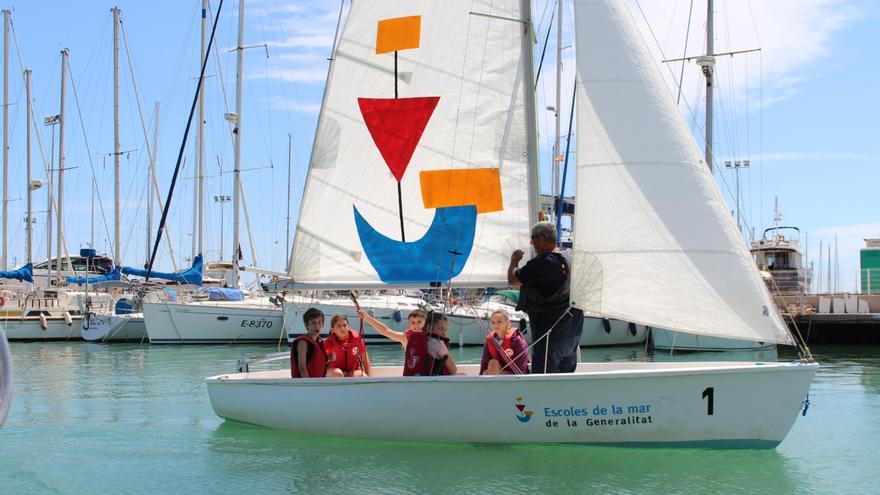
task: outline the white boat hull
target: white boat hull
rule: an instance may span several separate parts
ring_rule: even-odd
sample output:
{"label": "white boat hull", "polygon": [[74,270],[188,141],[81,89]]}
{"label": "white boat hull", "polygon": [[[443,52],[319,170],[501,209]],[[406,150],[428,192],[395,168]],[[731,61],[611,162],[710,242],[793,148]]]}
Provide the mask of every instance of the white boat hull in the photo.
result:
{"label": "white boat hull", "polygon": [[574,443],[608,445],[755,448],[773,448],[783,440],[799,413],[818,365],[814,363],[581,363],[576,374],[476,376],[476,365],[460,366],[469,376],[431,377],[402,377],[400,367],[374,367],[374,377],[342,379],[291,379],[287,370],[221,375],[206,379],[211,405],[222,418],[304,434],[398,440],[504,443]]}
{"label": "white boat hull", "polygon": [[655,328],[651,330],[651,336],[654,348],[658,350],[687,351],[746,351],[763,350],[775,348],[775,343],[749,341],[691,334]]}
{"label": "white boat hull", "polygon": [[273,343],[286,338],[283,333],[282,314],[281,309],[270,304],[264,305],[246,301],[238,302],[152,303],[143,303],[143,312],[147,335],[151,344],[192,344]]}
{"label": "white boat hull", "polygon": [[[647,336],[647,328],[642,325],[635,325],[631,327],[629,323],[617,320],[609,320],[609,330],[606,331],[604,321],[600,318],[584,317],[583,330],[580,342],[580,347],[595,347],[643,344]],[[488,319],[492,312],[485,312],[485,319],[482,314],[479,319],[471,315],[453,312],[448,315],[448,336],[451,342],[463,345],[484,345],[489,324]],[[511,315],[513,325],[521,328],[520,318],[526,316],[509,308],[505,308]],[[524,335],[530,340],[528,322],[526,318],[526,328]]]}
{"label": "white boat hull", "polygon": [[[299,296],[284,302],[285,322],[285,328],[290,342],[297,337],[305,334],[305,326],[301,316],[306,310],[313,307],[322,311],[325,315],[322,335],[328,335],[330,331],[330,321],[333,315],[342,314],[347,316],[351,327],[357,330],[360,326],[355,306],[349,299],[327,298],[312,299]],[[363,310],[367,312],[393,330],[402,332],[408,329],[408,314],[412,311],[420,308],[424,303],[421,299],[412,297],[391,295],[378,295],[359,297],[359,303]],[[365,341],[369,344],[395,344],[395,342],[386,338],[365,324],[363,331]],[[458,341],[452,338],[453,343]]]}
{"label": "white boat hull", "polygon": [[0,324],[4,328],[8,341],[50,341],[73,340],[81,340],[80,329],[80,315],[70,315],[71,324],[62,316],[50,316],[45,318],[46,328],[43,330],[39,317],[33,316],[0,320]]}
{"label": "white boat hull", "polygon": [[143,314],[137,313],[123,315],[111,315],[91,314],[81,320],[81,335],[83,340],[90,341],[113,342],[140,342],[145,341],[147,337]]}

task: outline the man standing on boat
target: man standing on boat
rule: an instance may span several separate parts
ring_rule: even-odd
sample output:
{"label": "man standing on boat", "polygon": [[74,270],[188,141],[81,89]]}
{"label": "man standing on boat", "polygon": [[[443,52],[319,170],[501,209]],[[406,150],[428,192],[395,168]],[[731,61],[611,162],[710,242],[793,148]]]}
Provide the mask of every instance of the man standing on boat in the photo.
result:
{"label": "man standing on boat", "polygon": [[516,309],[528,313],[532,345],[532,373],[569,373],[576,370],[578,347],[583,327],[583,313],[569,305],[570,265],[568,258],[556,246],[557,231],[554,223],[543,221],[535,224],[531,230],[531,242],[536,254],[521,268],[517,268],[524,254],[522,250],[517,250],[512,253],[507,273],[508,283],[514,287],[520,287],[520,298]]}

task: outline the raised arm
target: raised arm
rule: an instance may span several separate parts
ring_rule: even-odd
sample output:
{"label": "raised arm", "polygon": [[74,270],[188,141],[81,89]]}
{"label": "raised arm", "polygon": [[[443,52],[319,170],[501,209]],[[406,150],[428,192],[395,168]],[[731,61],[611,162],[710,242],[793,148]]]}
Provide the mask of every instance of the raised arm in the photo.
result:
{"label": "raised arm", "polygon": [[522,285],[520,281],[517,277],[515,273],[518,267],[519,262],[522,258],[524,254],[522,250],[516,250],[511,254],[510,263],[507,272],[507,278],[508,284],[512,287],[519,287]]}
{"label": "raised arm", "polygon": [[378,320],[362,310],[358,310],[358,316],[373,328],[380,334],[405,346],[407,345],[407,338],[405,333],[394,331]]}

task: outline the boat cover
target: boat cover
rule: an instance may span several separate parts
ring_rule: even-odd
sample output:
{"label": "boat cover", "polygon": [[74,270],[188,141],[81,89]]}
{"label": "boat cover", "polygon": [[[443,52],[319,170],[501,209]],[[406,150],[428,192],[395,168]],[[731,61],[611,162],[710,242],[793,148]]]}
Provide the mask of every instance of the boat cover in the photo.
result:
{"label": "boat cover", "polygon": [[[198,255],[194,258],[192,268],[180,273],[171,273],[152,271],[149,277],[174,281],[183,284],[202,286],[203,263],[202,256]],[[131,267],[122,267],[122,274],[133,276],[146,277],[148,270]]]}
{"label": "boat cover", "polygon": [[32,273],[33,275],[33,270],[32,263],[29,263],[24,266],[16,270],[10,271],[0,271],[0,278],[5,279],[12,279],[27,282],[33,282]]}

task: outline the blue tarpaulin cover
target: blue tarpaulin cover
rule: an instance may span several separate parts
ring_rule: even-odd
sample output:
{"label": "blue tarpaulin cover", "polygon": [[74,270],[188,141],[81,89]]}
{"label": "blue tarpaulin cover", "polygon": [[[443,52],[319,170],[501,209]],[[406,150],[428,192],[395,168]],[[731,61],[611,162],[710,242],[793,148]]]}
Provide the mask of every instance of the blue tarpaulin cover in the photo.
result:
{"label": "blue tarpaulin cover", "polygon": [[120,267],[116,266],[110,274],[92,277],[67,277],[66,280],[69,284],[93,284],[101,282],[120,280],[121,276],[120,271]]}
{"label": "blue tarpaulin cover", "polygon": [[[242,301],[244,298],[244,294],[240,289],[230,288],[217,288],[215,287],[207,289],[207,291],[209,295],[209,300],[216,301]],[[202,289],[199,291],[205,293],[206,289]]]}
{"label": "blue tarpaulin cover", "polygon": [[[153,278],[175,281],[181,284],[202,285],[202,281],[203,263],[201,255],[197,255],[193,261],[193,265],[189,270],[179,273],[169,273],[153,271],[150,273],[150,277]],[[147,277],[147,270],[130,267],[122,267],[122,274],[133,276]]]}
{"label": "blue tarpaulin cover", "polygon": [[0,278],[7,279],[11,279],[28,282],[33,282],[32,273],[33,275],[33,270],[32,263],[29,263],[24,266],[16,270],[10,271],[0,271]]}

